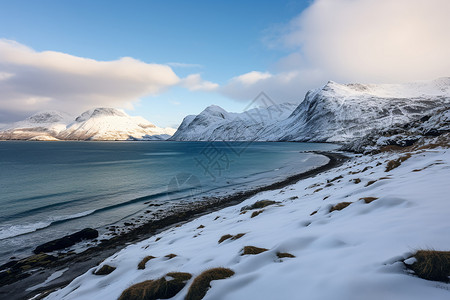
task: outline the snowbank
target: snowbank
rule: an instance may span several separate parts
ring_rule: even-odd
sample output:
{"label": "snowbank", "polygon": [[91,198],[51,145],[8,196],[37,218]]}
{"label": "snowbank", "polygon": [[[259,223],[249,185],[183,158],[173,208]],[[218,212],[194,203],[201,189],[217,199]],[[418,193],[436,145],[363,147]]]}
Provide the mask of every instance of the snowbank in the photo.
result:
{"label": "snowbank", "polygon": [[[437,148],[431,151],[417,151],[395,168],[386,173],[387,163],[405,154],[399,153],[386,153],[370,156],[356,156],[340,167],[301,181],[283,189],[261,193],[236,206],[203,216],[193,221],[163,232],[147,240],[129,246],[78,278],[64,288],[49,295],[46,299],[117,299],[126,288],[143,281],[159,278],[170,272],[188,272],[194,276],[173,299],[183,299],[195,277],[208,268],[225,267],[234,271],[235,275],[227,279],[213,281],[204,299],[406,299],[450,299],[450,284],[423,280],[407,272],[402,261],[419,249],[449,250],[450,210],[448,175],[450,166],[450,153],[448,149]],[[242,212],[241,208],[260,200],[273,200],[279,202],[260,209]],[[242,255],[242,250],[246,245],[269,249],[257,255]],[[101,277],[92,272],[106,264],[117,268],[111,273]],[[330,213],[331,207],[342,202],[352,202],[347,207]],[[222,235],[246,233],[239,238],[230,238],[218,244]],[[145,264],[145,269],[138,269],[138,265],[145,256],[156,256]],[[277,253],[289,253],[296,257],[278,258]],[[262,211],[257,216],[251,217],[253,211]],[[165,256],[169,254],[177,254],[171,258]]]}

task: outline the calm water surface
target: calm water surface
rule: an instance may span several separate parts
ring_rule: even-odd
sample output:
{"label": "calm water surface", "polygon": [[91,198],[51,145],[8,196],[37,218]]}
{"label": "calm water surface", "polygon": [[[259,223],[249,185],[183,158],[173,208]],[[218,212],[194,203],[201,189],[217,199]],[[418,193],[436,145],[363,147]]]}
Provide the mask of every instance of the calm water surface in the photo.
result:
{"label": "calm water surface", "polygon": [[314,143],[286,143],[162,142],[21,142],[9,141],[0,143],[0,264],[15,256],[27,255],[37,245],[47,241],[87,227],[97,228],[103,234],[107,225],[120,225],[131,219],[137,219],[143,214],[147,215],[187,201],[200,201],[206,196],[218,196],[271,183],[325,162],[323,157],[300,151],[337,149],[335,145]]}

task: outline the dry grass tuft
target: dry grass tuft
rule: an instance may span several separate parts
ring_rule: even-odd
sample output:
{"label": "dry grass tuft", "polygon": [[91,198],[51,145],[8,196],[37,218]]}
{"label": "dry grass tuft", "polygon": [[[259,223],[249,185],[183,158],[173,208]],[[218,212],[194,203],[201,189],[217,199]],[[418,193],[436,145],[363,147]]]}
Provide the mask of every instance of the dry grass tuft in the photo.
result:
{"label": "dry grass tuft", "polygon": [[416,262],[411,265],[407,265],[410,269],[414,271],[416,275],[424,279],[431,280],[446,282],[450,282],[449,278],[450,274],[450,251],[419,250],[413,257],[416,258]]}
{"label": "dry grass tuft", "polygon": [[96,275],[107,275],[113,272],[116,268],[117,267],[113,267],[105,264],[106,265],[104,265],[98,270],[93,273]]}
{"label": "dry grass tuft", "polygon": [[378,199],[377,197],[365,197],[358,199],[360,200],[364,200],[365,203],[368,204]]}
{"label": "dry grass tuft", "polygon": [[244,233],[240,233],[236,235],[231,238],[232,240],[236,240],[244,236],[246,234]]}
{"label": "dry grass tuft", "polygon": [[148,261],[157,257],[152,256],[147,256],[140,261],[142,262],[139,262],[138,267],[138,269],[142,269],[141,270],[145,269],[145,266]]}
{"label": "dry grass tuft", "polygon": [[236,240],[244,236],[246,234],[244,233],[240,233],[238,234],[233,236],[233,235],[228,234],[224,235],[220,238],[218,242],[219,244],[228,239],[235,240]]}
{"label": "dry grass tuft", "polygon": [[370,180],[372,181],[368,181],[366,185],[365,184],[366,187],[371,185],[377,181],[378,180]]}
{"label": "dry grass tuft", "polygon": [[232,238],[233,236],[229,234],[225,234],[227,235],[224,235],[220,238],[218,242],[219,244],[228,239]]}
{"label": "dry grass tuft", "polygon": [[173,272],[175,273],[169,273],[159,279],[155,280],[150,280],[139,283],[134,285],[123,291],[118,300],[145,300],[168,299],[174,297],[177,293],[183,289],[187,282],[193,276],[188,273]]}
{"label": "dry grass tuft", "polygon": [[402,162],[403,162],[410,158],[412,154],[408,153],[403,156],[402,156],[396,160],[392,160],[388,162],[386,168],[385,172],[388,172],[400,166]]}
{"label": "dry grass tuft", "polygon": [[197,229],[202,229],[206,227],[203,225],[199,225],[201,226],[197,227]]}
{"label": "dry grass tuft", "polygon": [[298,196],[293,196],[289,198],[291,200],[295,200],[299,198]]}
{"label": "dry grass tuft", "polygon": [[353,181],[355,184],[359,184],[361,181],[361,179],[359,178],[355,178],[357,179],[353,179]]}
{"label": "dry grass tuft", "polygon": [[295,256],[289,253],[285,253],[277,252],[277,257],[281,259],[282,258],[295,258]]}
{"label": "dry grass tuft", "polygon": [[251,216],[251,218],[253,218],[257,216],[263,212],[265,210],[261,210],[257,211],[254,211]]}
{"label": "dry grass tuft", "polygon": [[266,251],[268,251],[268,249],[255,247],[256,246],[246,246],[243,248],[243,252],[242,255],[256,255]]}
{"label": "dry grass tuft", "polygon": [[315,215],[318,211],[318,210],[314,211],[309,215],[311,216]]}
{"label": "dry grass tuft", "polygon": [[353,202],[342,202],[337,204],[332,207],[331,206],[330,212],[337,211],[339,211],[345,208],[351,204]]}
{"label": "dry grass tuft", "polygon": [[338,176],[330,180],[327,180],[327,183],[330,183],[343,178],[343,176],[341,175],[339,176]]}
{"label": "dry grass tuft", "polygon": [[176,254],[169,254],[165,256],[166,258],[171,259],[177,256]]}
{"label": "dry grass tuft", "polygon": [[216,268],[205,271],[195,278],[195,279],[190,287],[188,292],[184,300],[198,300],[202,299],[206,294],[208,290],[211,286],[210,285],[211,281],[216,280],[220,280],[228,278],[236,274],[232,270],[225,268]]}
{"label": "dry grass tuft", "polygon": [[248,210],[259,209],[263,208],[267,206],[279,203],[279,202],[274,201],[270,200],[260,200],[251,205],[242,207],[241,210],[242,211]]}

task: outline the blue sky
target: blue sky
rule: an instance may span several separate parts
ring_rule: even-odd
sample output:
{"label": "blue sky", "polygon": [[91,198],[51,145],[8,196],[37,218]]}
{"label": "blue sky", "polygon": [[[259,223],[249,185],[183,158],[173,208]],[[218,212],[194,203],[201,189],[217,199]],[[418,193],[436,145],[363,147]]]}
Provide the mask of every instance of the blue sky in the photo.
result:
{"label": "blue sky", "polygon": [[39,110],[53,109],[76,113],[88,108],[101,106],[122,107],[132,115],[141,115],[159,126],[177,126],[186,114],[197,114],[209,105],[216,104],[230,111],[240,112],[259,92],[264,91],[276,102],[301,102],[308,89],[318,88],[329,80],[341,82],[399,82],[430,79],[450,75],[450,37],[448,33],[450,26],[450,0],[356,0],[208,1],[134,1],[0,0],[0,123],[15,121]]}
{"label": "blue sky", "polygon": [[[309,2],[307,1],[68,1],[27,1],[0,1],[0,37],[18,42],[39,51],[51,50],[102,61],[114,60],[126,55],[148,63],[173,63],[192,64],[192,67],[172,67],[181,78],[191,73],[199,73],[210,81],[224,83],[234,76],[253,70],[266,70],[268,66],[276,61],[284,53],[270,49],[263,43],[264,32],[272,27],[283,24],[298,14]],[[198,113],[208,105],[217,104],[229,109],[239,111],[245,106],[243,103],[215,93],[192,92],[179,88],[174,88],[163,94],[143,98],[131,114],[140,114],[152,121],[163,126],[176,125],[185,114]],[[168,110],[172,111],[173,118],[168,114]]]}

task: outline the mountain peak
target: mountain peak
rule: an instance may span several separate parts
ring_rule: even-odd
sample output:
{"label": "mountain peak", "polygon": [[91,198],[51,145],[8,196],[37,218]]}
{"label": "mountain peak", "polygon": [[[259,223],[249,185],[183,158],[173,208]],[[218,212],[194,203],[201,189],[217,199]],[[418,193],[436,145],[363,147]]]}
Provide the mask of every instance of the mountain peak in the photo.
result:
{"label": "mountain peak", "polygon": [[28,122],[37,124],[52,123],[65,123],[70,120],[70,116],[67,114],[57,111],[51,110],[47,110],[49,111],[41,111],[34,114],[26,119]]}
{"label": "mountain peak", "polygon": [[128,115],[123,111],[119,109],[111,108],[96,108],[89,110],[82,113],[81,115],[76,118],[76,122],[82,122],[87,120],[91,118],[98,117],[111,116],[128,117]]}
{"label": "mountain peak", "polygon": [[226,118],[229,113],[225,110],[219,106],[215,105],[211,105],[206,108],[199,114],[204,115],[208,115],[218,117],[224,119]]}

